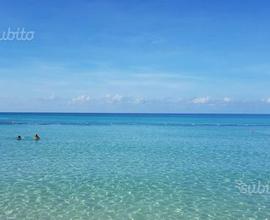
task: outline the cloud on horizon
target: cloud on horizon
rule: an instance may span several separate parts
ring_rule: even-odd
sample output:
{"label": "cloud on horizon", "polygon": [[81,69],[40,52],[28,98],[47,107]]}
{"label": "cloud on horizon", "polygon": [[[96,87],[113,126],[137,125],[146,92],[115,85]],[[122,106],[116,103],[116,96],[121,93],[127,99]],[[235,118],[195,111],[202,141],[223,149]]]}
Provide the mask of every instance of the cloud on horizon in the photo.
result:
{"label": "cloud on horizon", "polygon": [[[103,96],[97,97],[92,96],[85,94],[74,97],[67,101],[68,104],[79,105],[93,104],[116,105],[122,104],[131,105],[159,104],[160,105],[172,104],[177,105],[187,105],[191,106],[202,105],[218,105],[222,106],[232,104],[237,104],[250,103],[255,101],[238,100],[234,100],[230,97],[216,98],[215,99],[208,96],[203,96],[192,98],[181,98],[167,97],[153,98],[137,96],[128,96],[122,95],[115,93],[117,94],[107,94]],[[261,99],[266,103],[270,103],[270,98],[266,99]],[[49,98],[44,98],[43,101],[50,100]]]}
{"label": "cloud on horizon", "polygon": [[191,100],[191,103],[196,104],[205,104],[209,103],[210,99],[209,96],[205,96],[207,97],[198,97]]}
{"label": "cloud on horizon", "polygon": [[72,98],[70,102],[68,103],[73,104],[82,104],[87,103],[91,100],[90,96],[86,95],[82,95]]}

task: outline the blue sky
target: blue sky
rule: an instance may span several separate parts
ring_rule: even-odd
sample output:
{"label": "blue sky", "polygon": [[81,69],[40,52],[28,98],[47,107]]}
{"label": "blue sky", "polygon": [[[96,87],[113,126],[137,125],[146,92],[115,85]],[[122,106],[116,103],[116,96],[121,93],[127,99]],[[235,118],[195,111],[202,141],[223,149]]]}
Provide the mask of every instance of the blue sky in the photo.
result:
{"label": "blue sky", "polygon": [[261,113],[270,113],[270,28],[270,5],[269,1],[233,0],[220,1],[212,0],[150,0],[140,1],[136,0],[56,1],[12,1],[2,0],[0,10],[0,37],[10,29],[14,31],[23,28],[27,31],[34,31],[34,38],[30,41],[0,41],[0,111],[49,111],[72,112],[168,112]]}

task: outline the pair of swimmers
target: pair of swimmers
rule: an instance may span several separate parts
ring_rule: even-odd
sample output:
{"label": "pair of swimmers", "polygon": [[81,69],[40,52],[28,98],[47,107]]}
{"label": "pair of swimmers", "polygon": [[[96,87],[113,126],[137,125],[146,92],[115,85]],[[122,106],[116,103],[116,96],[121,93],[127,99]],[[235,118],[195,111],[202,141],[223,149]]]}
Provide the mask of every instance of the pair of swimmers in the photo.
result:
{"label": "pair of swimmers", "polygon": [[[33,138],[35,140],[40,140],[40,136],[37,134],[35,134]],[[22,138],[19,134],[19,137],[18,135],[16,139],[18,140],[22,140]]]}

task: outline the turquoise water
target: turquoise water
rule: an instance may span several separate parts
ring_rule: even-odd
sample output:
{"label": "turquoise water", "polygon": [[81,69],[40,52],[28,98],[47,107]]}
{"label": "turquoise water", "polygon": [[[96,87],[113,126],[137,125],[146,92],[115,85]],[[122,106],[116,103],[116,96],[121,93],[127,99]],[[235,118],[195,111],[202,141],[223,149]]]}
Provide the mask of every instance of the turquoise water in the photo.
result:
{"label": "turquoise water", "polygon": [[[110,219],[123,220],[132,219],[136,220],[181,219],[266,219],[270,217],[270,115],[192,115],[84,114],[13,114],[1,113],[0,121],[0,219]],[[37,132],[41,137],[41,141],[33,141],[32,137]],[[18,141],[14,138],[20,134],[24,140]],[[265,188],[255,191],[263,185]],[[254,190],[247,190],[250,185]]]}

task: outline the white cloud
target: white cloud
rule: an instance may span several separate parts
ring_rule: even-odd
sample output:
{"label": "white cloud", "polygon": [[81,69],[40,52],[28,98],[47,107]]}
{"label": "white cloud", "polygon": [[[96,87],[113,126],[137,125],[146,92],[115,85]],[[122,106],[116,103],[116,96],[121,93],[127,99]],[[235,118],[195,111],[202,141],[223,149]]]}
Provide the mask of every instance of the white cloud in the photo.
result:
{"label": "white cloud", "polygon": [[134,99],[133,97],[132,103],[135,104],[142,104],[146,102],[146,100],[144,98],[140,97],[135,97]]}
{"label": "white cloud", "polygon": [[224,97],[223,100],[224,102],[228,103],[232,101],[233,100],[229,97]]}
{"label": "white cloud", "polygon": [[119,103],[123,100],[123,96],[122,96],[118,94],[113,95],[109,94],[108,93],[105,97],[105,101],[108,103]]}
{"label": "white cloud", "polygon": [[[70,104],[85,104],[90,102],[98,104],[111,104],[109,105],[116,104],[138,105],[151,104],[152,103],[159,104],[180,104],[178,103],[186,104],[190,103],[198,105],[202,105],[206,104],[211,105],[222,105],[227,104],[232,102],[232,98],[224,96],[223,98],[215,99],[210,98],[210,96],[206,96],[196,97],[190,100],[190,99],[177,98],[167,97],[161,98],[163,97],[157,98],[148,98],[140,96],[127,96],[119,94],[115,93],[117,94],[108,94],[104,96],[96,97],[91,97],[87,95],[82,95],[75,97],[71,99]],[[264,100],[264,102],[270,103],[270,98]]]}
{"label": "white cloud", "polygon": [[132,104],[137,105],[146,103],[147,101],[145,98],[137,96],[125,96],[118,94],[108,94],[102,97],[91,97],[87,95],[82,95],[72,98],[69,102],[69,104],[85,104],[91,101],[92,103],[101,104]]}
{"label": "white cloud", "polygon": [[71,103],[74,104],[83,104],[89,102],[91,100],[90,96],[86,95],[82,95],[77,97],[72,98]]}
{"label": "white cloud", "polygon": [[191,102],[194,104],[205,104],[209,103],[210,99],[207,95],[206,97],[200,97],[194,98]]}
{"label": "white cloud", "polygon": [[262,100],[264,102],[270,104],[270,97],[267,98]]}
{"label": "white cloud", "polygon": [[148,100],[146,98],[138,96],[125,96],[117,94],[111,95],[113,94],[108,94],[100,100],[108,104],[117,104],[121,103],[130,104],[136,104],[134,105],[145,104]]}

